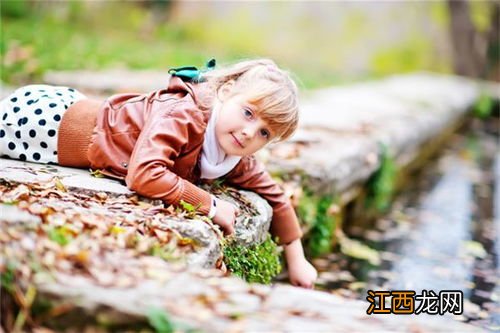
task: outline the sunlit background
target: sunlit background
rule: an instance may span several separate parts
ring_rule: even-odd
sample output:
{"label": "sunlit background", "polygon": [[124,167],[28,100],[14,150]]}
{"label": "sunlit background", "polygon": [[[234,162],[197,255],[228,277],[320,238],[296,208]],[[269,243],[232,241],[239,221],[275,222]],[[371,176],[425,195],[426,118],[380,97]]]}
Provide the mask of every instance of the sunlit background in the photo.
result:
{"label": "sunlit background", "polygon": [[185,65],[201,65],[214,56],[221,64],[244,58],[268,57],[297,75],[304,89],[308,89],[381,77],[393,74],[422,70],[446,73],[456,73],[493,80],[499,80],[498,57],[498,2],[488,1],[473,1],[468,3],[440,1],[358,1],[319,2],[313,1],[286,2],[170,1],[166,0],[146,1],[5,1],[1,2],[1,79],[5,84],[16,85],[40,81],[47,70],[125,68],[166,70],[170,67]]}

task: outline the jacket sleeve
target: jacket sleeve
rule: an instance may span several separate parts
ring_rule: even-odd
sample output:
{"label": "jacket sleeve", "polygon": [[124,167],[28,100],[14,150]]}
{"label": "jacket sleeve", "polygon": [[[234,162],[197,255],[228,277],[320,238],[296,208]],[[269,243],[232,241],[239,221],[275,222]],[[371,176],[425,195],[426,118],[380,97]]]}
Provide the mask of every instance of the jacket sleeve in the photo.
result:
{"label": "jacket sleeve", "polygon": [[209,212],[211,200],[210,194],[177,175],[171,171],[175,160],[187,146],[190,136],[195,127],[189,112],[176,110],[175,106],[172,111],[161,116],[150,116],[146,122],[138,138],[131,156],[125,181],[128,187],[140,194],[151,198],[160,199],[167,203],[176,205],[182,200],[198,208],[198,212],[205,215]]}
{"label": "jacket sleeve", "polygon": [[230,185],[234,185],[243,189],[255,192],[267,200],[273,210],[273,216],[270,229],[270,232],[273,237],[278,237],[279,244],[286,244],[301,237],[302,233],[296,214],[290,202],[279,185],[274,181],[266,170],[263,164],[259,162],[252,156],[247,156],[242,158],[238,164],[230,173],[226,175],[226,183]]}

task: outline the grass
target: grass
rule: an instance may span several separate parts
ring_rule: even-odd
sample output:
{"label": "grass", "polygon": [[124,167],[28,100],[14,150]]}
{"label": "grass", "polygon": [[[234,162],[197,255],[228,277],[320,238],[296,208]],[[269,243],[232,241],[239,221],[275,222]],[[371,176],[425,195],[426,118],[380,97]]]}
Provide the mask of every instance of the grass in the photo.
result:
{"label": "grass", "polygon": [[[242,59],[262,57],[271,58],[283,67],[294,73],[301,90],[306,90],[379,78],[387,75],[424,69],[445,72],[450,72],[450,59],[444,59],[436,53],[436,47],[426,34],[418,29],[397,38],[388,46],[372,47],[363,51],[367,53],[365,60],[368,67],[362,70],[348,69],[355,54],[369,37],[372,29],[380,29],[361,11],[340,6],[345,13],[339,25],[324,26],[306,12],[293,18],[288,17],[297,6],[273,2],[266,5],[267,14],[256,17],[252,11],[259,7],[250,2],[242,3],[230,14],[214,17],[207,15],[201,10],[187,13],[190,19],[186,19],[174,11],[170,18],[168,10],[170,0],[130,1],[49,1],[3,0],[0,7],[1,13],[0,34],[1,80],[14,86],[39,81],[48,70],[66,70],[81,69],[98,70],[112,68],[150,69],[167,71],[168,68],[189,65],[203,66],[209,58],[216,58],[219,64],[231,63]],[[435,4],[431,17],[442,30],[448,25],[446,6],[442,4]],[[323,41],[320,45],[313,43],[311,38]]]}
{"label": "grass", "polygon": [[[97,16],[92,16],[86,11],[78,15],[82,3],[70,2],[63,12],[52,11],[50,7],[31,8],[18,17],[8,16],[2,7],[1,35],[0,52],[3,60],[1,77],[2,81],[13,84],[20,84],[40,79],[46,70],[99,69],[114,67],[120,67],[136,69],[154,68],[166,70],[170,67],[187,63],[202,64],[210,55],[199,51],[199,49],[182,41],[182,33],[177,29],[168,29],[162,26],[158,28],[151,28],[145,24],[148,12],[130,4],[124,4],[120,6],[106,5]],[[120,20],[104,19],[118,15]],[[112,15],[112,11],[118,9],[118,13]],[[39,14],[35,13],[39,9]]]}

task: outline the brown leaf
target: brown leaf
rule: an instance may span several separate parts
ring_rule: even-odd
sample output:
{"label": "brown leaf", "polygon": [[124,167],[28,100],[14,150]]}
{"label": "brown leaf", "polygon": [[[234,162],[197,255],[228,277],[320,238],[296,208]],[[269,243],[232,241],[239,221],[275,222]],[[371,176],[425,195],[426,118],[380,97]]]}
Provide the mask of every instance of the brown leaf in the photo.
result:
{"label": "brown leaf", "polygon": [[170,237],[170,233],[166,231],[155,228],[154,230],[153,228],[154,233],[161,243],[166,243],[169,241]]}
{"label": "brown leaf", "polygon": [[28,200],[30,195],[30,190],[26,185],[22,184],[21,184],[5,195],[4,200],[5,201],[15,201]]}
{"label": "brown leaf", "polygon": [[98,200],[104,201],[108,198],[108,194],[104,192],[99,192],[94,195]]}
{"label": "brown leaf", "polygon": [[58,190],[65,192],[67,192],[67,190],[63,183],[61,181],[58,177],[54,177],[55,185]]}

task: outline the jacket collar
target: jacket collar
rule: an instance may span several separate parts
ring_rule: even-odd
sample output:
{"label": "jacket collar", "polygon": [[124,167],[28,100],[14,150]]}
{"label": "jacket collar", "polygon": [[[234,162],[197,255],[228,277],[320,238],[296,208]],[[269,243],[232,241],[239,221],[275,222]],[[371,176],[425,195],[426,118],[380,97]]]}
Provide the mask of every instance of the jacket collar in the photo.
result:
{"label": "jacket collar", "polygon": [[204,112],[204,119],[207,123],[209,120],[213,105],[213,94],[211,94],[208,83],[204,82],[200,83],[193,83],[184,81],[180,78],[175,76],[171,76],[168,87],[168,93],[185,93],[189,94],[192,99],[194,103],[200,110]]}

